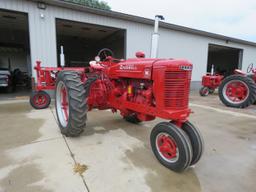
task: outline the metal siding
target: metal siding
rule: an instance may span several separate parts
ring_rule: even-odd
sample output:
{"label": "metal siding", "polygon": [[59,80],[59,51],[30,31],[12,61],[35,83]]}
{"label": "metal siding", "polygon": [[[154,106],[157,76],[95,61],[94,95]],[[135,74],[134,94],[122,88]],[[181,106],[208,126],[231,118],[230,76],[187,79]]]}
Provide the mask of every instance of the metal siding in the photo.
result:
{"label": "metal siding", "polygon": [[[135,52],[139,50],[144,51],[148,57],[150,52],[151,36],[153,30],[152,26],[145,24],[114,18],[107,17],[59,7],[51,6],[47,6],[46,10],[42,10],[38,9],[36,3],[24,0],[0,0],[0,8],[16,11],[27,12],[29,13],[29,23],[31,52],[31,61],[33,65],[37,59],[42,60],[44,66],[57,66],[56,41],[56,32],[55,19],[57,18],[70,20],[101,25],[119,28],[126,29],[126,57],[134,57]],[[243,65],[242,69],[245,70],[248,64],[252,62],[256,63],[256,47],[231,42],[228,44],[223,40],[222,40],[171,30],[164,28],[160,28],[159,57],[166,58],[185,58],[191,61],[194,65],[192,80],[196,81],[200,81],[202,76],[206,71],[208,51],[208,44],[211,43],[233,47],[239,48],[244,50],[243,59]],[[40,19],[40,14],[43,11],[45,15],[45,19]]]}
{"label": "metal siding", "polygon": [[193,68],[192,81],[201,81],[201,77],[206,73],[208,53],[208,44],[214,44],[241,49],[243,49],[242,68],[245,72],[248,65],[253,62],[256,65],[256,47],[248,45],[244,45],[232,42],[226,43],[226,41],[212,38],[195,35],[182,32],[173,31],[165,29],[160,29],[159,55],[159,57],[180,58],[185,58],[193,63]]}

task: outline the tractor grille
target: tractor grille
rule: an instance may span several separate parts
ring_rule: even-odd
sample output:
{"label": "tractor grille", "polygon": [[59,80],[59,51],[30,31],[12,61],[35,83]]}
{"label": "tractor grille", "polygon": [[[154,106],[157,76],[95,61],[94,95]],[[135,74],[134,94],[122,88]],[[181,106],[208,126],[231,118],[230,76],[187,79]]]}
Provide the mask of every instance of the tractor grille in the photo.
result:
{"label": "tractor grille", "polygon": [[191,71],[166,71],[165,74],[164,93],[164,104],[166,108],[171,109],[175,109],[179,110],[180,109],[186,109],[188,106],[189,93],[191,76]]}

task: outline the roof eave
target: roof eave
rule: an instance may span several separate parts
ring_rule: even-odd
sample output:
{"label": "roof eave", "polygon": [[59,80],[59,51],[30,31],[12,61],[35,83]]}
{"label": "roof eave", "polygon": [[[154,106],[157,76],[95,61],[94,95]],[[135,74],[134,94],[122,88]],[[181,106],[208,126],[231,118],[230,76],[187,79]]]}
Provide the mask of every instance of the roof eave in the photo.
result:
{"label": "roof eave", "polygon": [[[61,7],[71,9],[88,12],[89,13],[104,16],[131,21],[150,25],[154,25],[154,20],[142,17],[132,15],[118,12],[114,11],[104,10],[87,7],[80,5],[63,1],[64,0],[32,0],[30,1],[39,2],[44,2],[47,4]],[[226,36],[218,34],[208,32],[191,28],[177,25],[164,22],[160,22],[160,27],[186,33],[189,33],[202,36],[223,40],[227,42],[231,42],[243,44],[252,46],[256,47],[256,43],[254,42],[244,40]]]}

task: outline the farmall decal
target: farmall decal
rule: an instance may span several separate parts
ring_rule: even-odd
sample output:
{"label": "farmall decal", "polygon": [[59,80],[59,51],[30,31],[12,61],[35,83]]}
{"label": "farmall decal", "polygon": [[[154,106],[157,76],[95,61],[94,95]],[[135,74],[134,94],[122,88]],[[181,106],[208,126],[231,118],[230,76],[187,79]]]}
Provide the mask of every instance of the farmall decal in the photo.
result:
{"label": "farmall decal", "polygon": [[120,65],[120,68],[118,69],[123,70],[137,70],[137,67],[135,65],[131,64],[129,65]]}
{"label": "farmall decal", "polygon": [[180,69],[183,70],[187,71],[191,71],[193,67],[191,66],[180,66]]}

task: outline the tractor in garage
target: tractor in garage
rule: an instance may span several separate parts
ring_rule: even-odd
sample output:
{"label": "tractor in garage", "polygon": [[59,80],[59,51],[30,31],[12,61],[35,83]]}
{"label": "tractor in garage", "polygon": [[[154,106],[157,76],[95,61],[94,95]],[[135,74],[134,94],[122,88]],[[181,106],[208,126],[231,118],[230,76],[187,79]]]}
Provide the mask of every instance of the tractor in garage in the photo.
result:
{"label": "tractor in garage", "polygon": [[[227,77],[222,81],[219,87],[219,97],[223,104],[224,104],[229,107],[240,108],[244,108],[249,106],[255,103],[256,101],[256,68],[254,68],[253,64],[250,64],[247,69],[247,73],[247,74],[242,71],[237,69],[236,71],[235,69],[235,74]],[[253,74],[248,75],[247,76],[248,72]]]}
{"label": "tractor in garage", "polygon": [[218,88],[220,84],[224,77],[223,75],[218,74],[214,72],[214,65],[212,65],[211,72],[212,73],[208,73],[202,77],[202,86],[200,90],[199,89],[199,94],[202,96],[208,96],[209,94],[213,94],[216,88]]}
{"label": "tractor in garage", "polygon": [[58,72],[55,85],[55,105],[57,117],[61,133],[66,136],[73,137],[79,136],[84,130],[87,118],[87,112],[96,109],[103,110],[110,109],[114,112],[120,111],[121,116],[127,121],[133,123],[139,123],[143,121],[150,121],[158,117],[169,121],[157,124],[153,129],[150,136],[150,140],[153,152],[161,164],[174,171],[180,172],[199,161],[203,151],[203,140],[198,130],[188,119],[189,115],[191,111],[188,106],[190,85],[192,69],[192,64],[185,60],[143,58],[146,56],[143,52],[136,52],[136,58],[124,60],[115,59],[112,52],[108,49],[102,49],[95,58],[95,61],[90,62],[90,67],[75,71],[69,70],[63,70]]}

